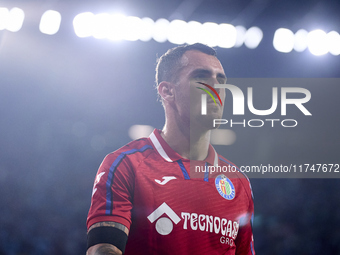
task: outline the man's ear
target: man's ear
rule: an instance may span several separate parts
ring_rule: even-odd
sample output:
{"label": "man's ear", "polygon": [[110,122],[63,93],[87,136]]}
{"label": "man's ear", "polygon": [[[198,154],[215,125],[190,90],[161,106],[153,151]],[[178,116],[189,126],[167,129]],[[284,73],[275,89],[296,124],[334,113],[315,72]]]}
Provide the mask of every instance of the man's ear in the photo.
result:
{"label": "man's ear", "polygon": [[163,81],[159,84],[158,88],[158,92],[160,96],[161,96],[164,101],[170,102],[174,101],[175,94],[174,93],[174,84],[170,83],[172,82]]}

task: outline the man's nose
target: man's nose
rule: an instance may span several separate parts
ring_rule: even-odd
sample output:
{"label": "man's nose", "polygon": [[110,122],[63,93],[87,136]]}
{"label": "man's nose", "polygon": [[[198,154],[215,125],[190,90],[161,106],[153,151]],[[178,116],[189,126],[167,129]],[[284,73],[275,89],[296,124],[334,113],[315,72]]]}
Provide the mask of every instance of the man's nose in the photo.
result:
{"label": "man's nose", "polygon": [[221,92],[222,88],[216,88],[216,86],[214,85],[219,84],[218,80],[217,82],[216,80],[213,85],[214,88],[219,95]]}
{"label": "man's nose", "polygon": [[217,93],[220,93],[220,89],[215,87],[215,84],[219,84],[218,80],[216,78],[212,77],[210,79],[206,81],[206,84],[210,86],[215,89]]}
{"label": "man's nose", "polygon": [[216,90],[218,94],[220,94],[222,89],[220,88],[215,88],[215,90]]}

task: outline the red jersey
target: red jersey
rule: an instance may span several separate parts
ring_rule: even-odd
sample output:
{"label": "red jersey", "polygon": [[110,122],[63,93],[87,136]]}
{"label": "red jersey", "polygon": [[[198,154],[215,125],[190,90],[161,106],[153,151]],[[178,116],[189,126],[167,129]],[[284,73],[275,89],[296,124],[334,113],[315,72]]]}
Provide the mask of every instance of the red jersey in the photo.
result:
{"label": "red jersey", "polygon": [[248,178],[242,173],[230,162],[216,153],[214,149],[210,144],[207,158],[203,161],[197,161],[184,159],[169,146],[161,136],[159,130],[154,130],[150,137],[134,141],[106,156],[99,169],[94,183],[91,206],[87,221],[87,227],[99,222],[112,221],[123,224],[130,230],[126,247],[125,254],[229,254],[238,254],[247,255],[255,254],[252,233],[252,222],[254,209],[251,188]]}

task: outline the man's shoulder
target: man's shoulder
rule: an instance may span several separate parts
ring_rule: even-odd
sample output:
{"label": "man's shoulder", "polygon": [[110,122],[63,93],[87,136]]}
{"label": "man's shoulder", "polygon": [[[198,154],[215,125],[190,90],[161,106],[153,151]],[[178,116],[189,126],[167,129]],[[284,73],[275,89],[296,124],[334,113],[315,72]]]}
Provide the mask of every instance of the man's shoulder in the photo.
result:
{"label": "man's shoulder", "polygon": [[148,156],[153,150],[153,148],[148,138],[139,138],[141,139],[134,140],[116,150],[112,152],[107,155],[106,156],[104,160],[113,162],[114,161],[122,160],[126,158],[136,158],[140,159]]}

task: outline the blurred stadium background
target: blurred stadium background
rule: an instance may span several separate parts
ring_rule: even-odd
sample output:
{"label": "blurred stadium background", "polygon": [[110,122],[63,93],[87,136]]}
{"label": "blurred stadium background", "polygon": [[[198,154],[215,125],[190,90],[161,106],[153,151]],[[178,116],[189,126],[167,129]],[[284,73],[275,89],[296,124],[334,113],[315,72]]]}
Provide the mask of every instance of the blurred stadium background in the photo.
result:
{"label": "blurred stadium background", "polygon": [[[306,83],[301,86],[311,90],[312,98],[307,107],[314,116],[306,117],[298,111],[291,116],[300,120],[296,128],[276,128],[224,127],[227,137],[216,148],[221,154],[238,165],[340,163],[339,107],[340,49],[340,1],[231,0],[120,1],[12,1],[0,1],[0,190],[0,254],[12,255],[37,254],[86,254],[86,220],[95,173],[104,156],[154,127],[161,129],[164,122],[163,108],[157,100],[154,84],[155,59],[170,48],[182,43],[200,41],[215,47],[229,80],[251,78],[294,78],[295,85],[310,78],[310,86]],[[340,180],[335,178],[253,178],[252,182],[255,199],[254,237],[256,254],[280,255],[295,254],[299,255],[340,254]],[[258,87],[257,103],[266,100],[270,94]]]}

